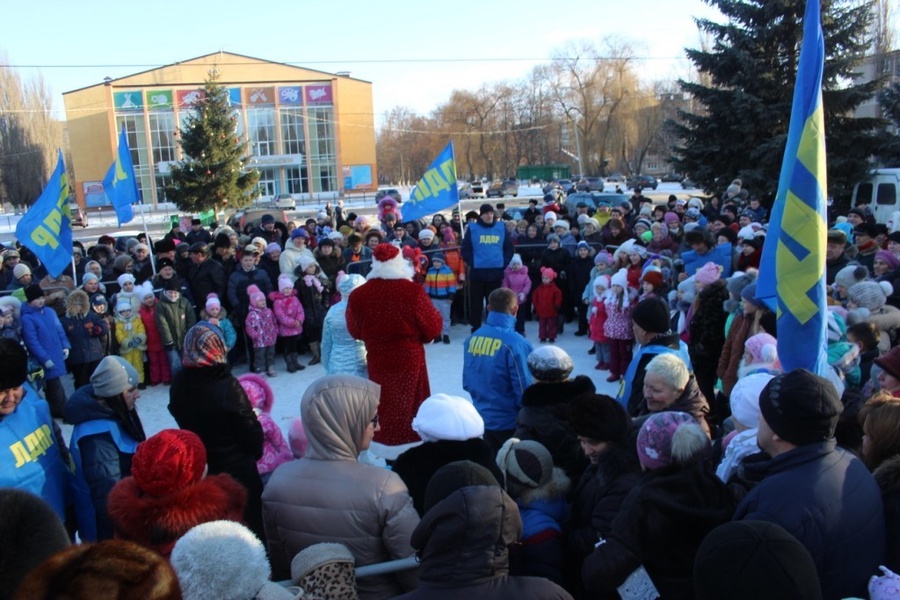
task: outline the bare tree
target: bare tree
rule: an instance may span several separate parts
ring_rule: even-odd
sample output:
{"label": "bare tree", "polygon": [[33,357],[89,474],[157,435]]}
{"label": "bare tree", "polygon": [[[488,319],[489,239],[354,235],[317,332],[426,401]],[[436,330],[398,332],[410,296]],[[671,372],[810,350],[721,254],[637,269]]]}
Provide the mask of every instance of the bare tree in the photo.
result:
{"label": "bare tree", "polygon": [[62,139],[60,124],[52,116],[52,96],[42,77],[38,76],[28,81],[23,81],[19,73],[9,66],[5,56],[0,56],[0,196],[15,206],[29,205],[40,195],[56,165],[55,161]]}

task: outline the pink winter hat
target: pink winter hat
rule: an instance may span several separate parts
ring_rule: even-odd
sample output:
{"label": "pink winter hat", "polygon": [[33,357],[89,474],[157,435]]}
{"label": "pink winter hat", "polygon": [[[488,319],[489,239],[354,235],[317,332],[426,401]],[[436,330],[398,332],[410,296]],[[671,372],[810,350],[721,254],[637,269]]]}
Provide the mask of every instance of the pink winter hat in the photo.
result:
{"label": "pink winter hat", "polygon": [[291,279],[291,277],[285,274],[279,275],[277,282],[278,284],[278,292],[286,288],[293,288],[293,282]]}
{"label": "pink winter hat", "polygon": [[720,278],[721,269],[715,262],[708,262],[698,269],[694,275],[696,282],[708,285],[714,282]]}
{"label": "pink winter hat", "polygon": [[641,427],[637,437],[637,452],[640,463],[647,470],[661,469],[673,465],[685,466],[709,444],[709,439],[691,415],[682,412],[666,411],[651,414]]}
{"label": "pink winter hat", "polygon": [[205,304],[205,308],[208,313],[211,308],[221,308],[221,302],[216,293],[210,293],[207,297]]}
{"label": "pink winter hat", "polygon": [[778,363],[777,344],[777,339],[767,333],[759,333],[747,339],[745,343],[745,351],[751,355],[751,364],[756,363],[760,363],[773,364]]}
{"label": "pink winter hat", "polygon": [[542,267],[540,270],[542,279],[544,277],[548,278],[552,281],[556,279],[557,275],[555,271],[551,268],[547,267]]}
{"label": "pink winter hat", "polygon": [[270,413],[274,402],[274,394],[271,388],[264,378],[254,373],[248,373],[236,378],[244,390],[252,407],[266,413]]}
{"label": "pink winter hat", "polygon": [[306,454],[309,442],[305,432],[304,426],[300,417],[296,417],[291,424],[288,433],[288,442],[292,453],[295,458],[302,458]]}
{"label": "pink winter hat", "polygon": [[262,292],[259,287],[254,284],[247,287],[247,292],[251,303],[256,304],[260,299],[264,301],[265,300],[265,296]]}

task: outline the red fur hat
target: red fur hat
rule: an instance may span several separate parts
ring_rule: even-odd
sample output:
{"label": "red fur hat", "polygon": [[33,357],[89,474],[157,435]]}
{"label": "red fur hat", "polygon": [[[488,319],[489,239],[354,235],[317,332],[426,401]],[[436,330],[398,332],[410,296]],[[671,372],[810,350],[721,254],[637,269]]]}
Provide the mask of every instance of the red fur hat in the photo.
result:
{"label": "red fur hat", "polygon": [[379,243],[373,251],[373,258],[380,262],[386,262],[395,258],[400,254],[400,249],[393,245],[388,243]]}
{"label": "red fur hat", "polygon": [[132,461],[132,475],[135,481],[144,492],[153,496],[161,496],[195,483],[201,480],[206,470],[207,454],[203,443],[197,435],[187,430],[165,429],[138,445]]}

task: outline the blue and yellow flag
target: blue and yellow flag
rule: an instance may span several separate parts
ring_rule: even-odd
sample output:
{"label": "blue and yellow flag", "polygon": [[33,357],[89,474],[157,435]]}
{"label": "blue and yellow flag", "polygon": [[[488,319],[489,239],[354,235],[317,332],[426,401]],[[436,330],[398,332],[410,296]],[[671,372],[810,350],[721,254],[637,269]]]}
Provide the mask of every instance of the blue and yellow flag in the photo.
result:
{"label": "blue and yellow flag", "polygon": [[60,148],[56,168],[42,193],[18,223],[16,229],[16,236],[20,243],[31,250],[44,265],[50,275],[57,278],[72,261],[73,241],[69,208],[70,190],[62,152]]}
{"label": "blue and yellow flag", "polygon": [[405,221],[416,220],[459,203],[459,198],[453,149],[451,141],[432,163],[411,193],[410,198],[402,207],[402,214]]}
{"label": "blue and yellow flag", "polygon": [[139,200],[139,193],[132,160],[128,146],[126,131],[123,127],[119,140],[118,148],[115,159],[108,171],[103,181],[104,190],[114,209],[120,226],[133,220],[134,216],[132,205]]}
{"label": "blue and yellow flag", "polygon": [[788,135],[777,194],[763,251],[757,296],[777,311],[778,354],[785,372],[798,368],[804,368],[821,375],[827,370],[825,254],[827,228],[826,197],[827,186],[824,120],[822,98],[822,75],[824,67],[824,39],[821,26],[819,0],[807,0],[803,26],[803,36]]}

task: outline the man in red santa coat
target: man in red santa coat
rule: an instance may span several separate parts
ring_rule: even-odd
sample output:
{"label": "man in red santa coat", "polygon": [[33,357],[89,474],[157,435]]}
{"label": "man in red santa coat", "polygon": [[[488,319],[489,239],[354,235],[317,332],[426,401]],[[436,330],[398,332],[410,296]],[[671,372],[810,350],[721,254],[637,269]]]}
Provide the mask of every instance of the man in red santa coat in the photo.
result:
{"label": "man in red santa coat", "polygon": [[373,266],[365,284],[354,290],[350,295],[346,312],[348,331],[356,339],[363,341],[366,346],[370,380],[381,385],[381,400],[379,412],[380,431],[375,434],[375,441],[383,445],[394,446],[419,441],[419,436],[411,429],[411,423],[421,403],[431,394],[423,345],[440,336],[442,324],[440,313],[434,308],[423,287],[411,281],[415,270],[403,257],[398,247],[382,242],[373,251]]}

